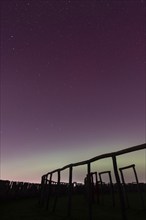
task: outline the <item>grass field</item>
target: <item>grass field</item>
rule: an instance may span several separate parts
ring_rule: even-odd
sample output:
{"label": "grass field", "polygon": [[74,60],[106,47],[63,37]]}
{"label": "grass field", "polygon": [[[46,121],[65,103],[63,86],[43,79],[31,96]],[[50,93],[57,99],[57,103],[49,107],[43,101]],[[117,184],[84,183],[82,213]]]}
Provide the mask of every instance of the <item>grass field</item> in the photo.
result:
{"label": "grass field", "polygon": [[[51,213],[52,203],[53,205],[53,200],[50,201],[50,203],[49,210],[45,210],[44,208],[40,207],[38,203],[38,199],[25,199],[6,202],[0,204],[0,214],[1,212],[0,219],[3,220],[64,220],[87,220],[88,218],[88,207],[84,197],[76,195],[73,199],[72,208],[72,214],[70,218],[66,217],[67,209],[67,198],[64,197],[59,199],[56,209],[55,213]],[[120,209],[117,203],[115,208],[112,207],[111,200],[110,196],[105,196],[104,200],[104,204],[96,205],[98,204],[93,204],[93,219],[104,220],[121,220]],[[141,209],[137,197],[134,196],[136,195],[131,195],[131,196],[130,200],[131,208],[127,210],[127,212],[128,220],[142,220],[146,219],[146,209],[144,210]]]}

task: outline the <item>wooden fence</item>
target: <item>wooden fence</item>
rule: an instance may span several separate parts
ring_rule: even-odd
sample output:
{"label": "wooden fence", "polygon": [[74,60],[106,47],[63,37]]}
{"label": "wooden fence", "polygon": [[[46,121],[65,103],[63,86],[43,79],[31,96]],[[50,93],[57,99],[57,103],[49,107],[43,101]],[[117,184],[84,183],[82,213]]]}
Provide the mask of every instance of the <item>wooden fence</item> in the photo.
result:
{"label": "wooden fence", "polygon": [[38,197],[40,193],[40,191],[41,185],[39,184],[24,182],[20,182],[5,180],[0,180],[0,200],[2,201],[7,200],[25,198]]}

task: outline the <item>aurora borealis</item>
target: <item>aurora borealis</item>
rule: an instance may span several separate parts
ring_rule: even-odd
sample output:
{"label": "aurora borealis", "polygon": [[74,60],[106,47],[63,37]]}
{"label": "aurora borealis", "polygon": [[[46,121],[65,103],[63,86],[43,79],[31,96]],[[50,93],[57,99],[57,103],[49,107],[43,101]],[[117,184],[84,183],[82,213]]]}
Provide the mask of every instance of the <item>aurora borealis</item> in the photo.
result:
{"label": "aurora borealis", "polygon": [[[145,102],[146,98],[145,87],[145,1],[135,0],[128,1],[100,0],[82,0],[78,1],[70,0],[14,0],[1,2],[1,178],[13,180],[39,182],[42,174],[70,163],[84,160],[103,153],[115,151],[140,144],[145,142]],[[141,152],[131,157],[137,162],[142,182],[144,180],[145,153]],[[124,163],[128,164],[128,157]]]}

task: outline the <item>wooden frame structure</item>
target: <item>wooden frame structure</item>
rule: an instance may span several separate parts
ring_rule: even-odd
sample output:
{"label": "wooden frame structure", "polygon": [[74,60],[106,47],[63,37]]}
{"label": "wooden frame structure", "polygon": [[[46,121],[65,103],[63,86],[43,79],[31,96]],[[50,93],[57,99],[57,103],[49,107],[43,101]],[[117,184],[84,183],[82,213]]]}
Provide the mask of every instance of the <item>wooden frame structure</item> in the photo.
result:
{"label": "wooden frame structure", "polygon": [[[87,167],[87,177],[88,197],[88,206],[89,220],[93,220],[92,213],[92,204],[91,199],[92,201],[91,194],[92,187],[91,184],[91,163],[100,160],[107,158],[111,158],[113,164],[113,168],[119,196],[120,199],[121,215],[122,220],[127,220],[126,210],[126,206],[121,182],[118,170],[117,159],[118,156],[137,151],[141,150],[146,149],[146,143],[139,145],[125,149],[118,151],[110,153],[100,155],[85,161],[83,161],[76,163],[70,164],[63,167],[47,173],[48,174],[43,175],[42,178],[41,184],[42,186],[42,190],[40,198],[40,204],[45,206],[48,207],[51,193],[51,189],[52,175],[55,173],[59,174],[58,175],[58,179],[57,184],[59,188],[60,182],[61,171],[68,169],[69,169],[69,173],[68,192],[68,199],[67,212],[67,216],[71,216],[72,200],[72,193],[73,181],[72,183],[73,168],[79,166],[86,165]],[[54,205],[54,211],[55,209],[57,200],[57,196]],[[49,189],[47,194],[46,194],[47,190],[48,187]],[[49,185],[48,182],[48,178],[49,180]],[[47,195],[47,199],[46,196]]]}
{"label": "wooden frame structure", "polygon": [[103,183],[102,179],[102,175],[104,174],[108,174],[109,178],[110,185],[111,189],[112,200],[113,208],[115,206],[115,202],[114,189],[112,178],[111,173],[111,171],[103,171],[105,172],[100,172],[99,175],[99,179],[101,183],[101,190],[102,188],[102,183]]}
{"label": "wooden frame structure", "polygon": [[130,207],[129,199],[128,196],[127,189],[126,185],[123,171],[127,169],[131,169],[132,167],[135,178],[137,187],[137,191],[138,191],[142,207],[143,209],[144,207],[144,199],[139,185],[138,176],[136,171],[135,164],[133,164],[131,165],[119,168],[120,174],[121,174],[121,178],[123,185],[124,192],[128,208],[129,207]]}

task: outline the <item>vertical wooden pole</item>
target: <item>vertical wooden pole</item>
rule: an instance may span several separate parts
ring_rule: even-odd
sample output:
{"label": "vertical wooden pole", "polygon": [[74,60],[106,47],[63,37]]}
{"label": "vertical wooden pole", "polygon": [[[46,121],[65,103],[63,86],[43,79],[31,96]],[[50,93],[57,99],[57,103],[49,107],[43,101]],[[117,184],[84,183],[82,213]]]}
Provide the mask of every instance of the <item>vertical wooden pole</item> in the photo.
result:
{"label": "vertical wooden pole", "polygon": [[99,190],[98,179],[97,172],[95,172],[95,176],[96,184],[96,190],[97,202],[99,205],[100,201],[100,194]]}
{"label": "vertical wooden pole", "polygon": [[142,206],[143,209],[144,207],[144,199],[142,194],[141,191],[139,183],[138,178],[135,167],[135,166],[134,164],[133,169],[134,173],[137,185],[137,187],[140,198]]}
{"label": "vertical wooden pole", "polygon": [[115,201],[114,188],[111,175],[111,172],[109,170],[109,178],[111,186],[111,190],[112,196],[113,207],[115,207]]}
{"label": "vertical wooden pole", "polygon": [[54,203],[52,212],[53,211],[55,211],[57,202],[58,201],[58,197],[60,192],[60,169],[58,172],[58,179],[56,189],[56,193]]}
{"label": "vertical wooden pole", "polygon": [[39,201],[39,205],[43,205],[44,189],[44,176],[42,176],[41,179],[41,185],[40,194]]}
{"label": "vertical wooden pole", "polygon": [[127,220],[126,211],[125,203],[124,198],[123,191],[122,193],[122,188],[119,175],[118,170],[116,157],[114,154],[112,157],[114,172],[117,184],[119,196],[120,199],[121,211],[122,220]]}
{"label": "vertical wooden pole", "polygon": [[128,195],[126,187],[126,185],[123,173],[122,169],[119,169],[120,171],[122,181],[123,185],[124,192],[126,201],[127,202],[127,206],[129,209],[130,205]]}
{"label": "vertical wooden pole", "polygon": [[87,188],[88,192],[87,190],[88,194],[88,202],[89,216],[89,220],[92,220],[92,202],[91,199],[92,201],[91,194],[92,193],[91,190],[92,190],[91,187],[91,166],[90,161],[87,165]]}
{"label": "vertical wooden pole", "polygon": [[71,216],[72,201],[72,174],[73,168],[71,165],[69,168],[69,179],[68,194],[68,204],[67,215],[68,217]]}
{"label": "vertical wooden pole", "polygon": [[101,203],[105,204],[104,203],[104,195],[103,182],[102,180],[101,173],[99,173],[100,187],[100,197]]}
{"label": "vertical wooden pole", "polygon": [[47,198],[46,209],[50,208],[49,207],[50,198],[51,194],[51,190],[52,178],[52,173],[50,173],[49,184],[47,187],[47,193],[48,191],[47,195]]}
{"label": "vertical wooden pole", "polygon": [[45,175],[44,178],[44,187],[43,194],[43,198],[44,202],[43,200],[43,205],[46,206],[47,196],[47,184],[48,178],[47,180],[48,176],[49,175]]}

